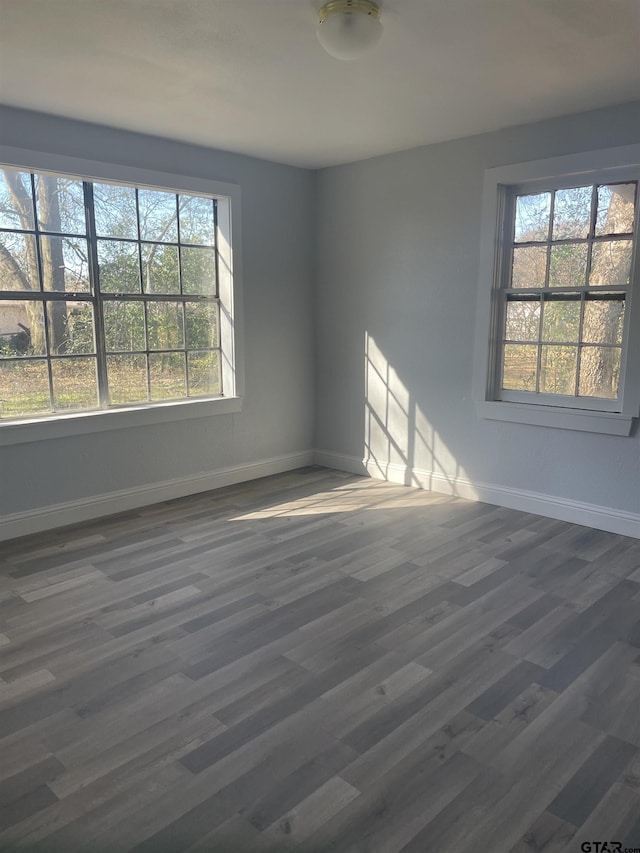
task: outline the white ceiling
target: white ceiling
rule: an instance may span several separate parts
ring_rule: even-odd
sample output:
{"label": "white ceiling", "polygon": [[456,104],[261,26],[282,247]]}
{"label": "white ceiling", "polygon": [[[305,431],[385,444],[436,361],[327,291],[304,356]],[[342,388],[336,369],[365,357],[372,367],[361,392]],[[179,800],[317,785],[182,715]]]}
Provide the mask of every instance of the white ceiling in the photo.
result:
{"label": "white ceiling", "polygon": [[0,0],[0,100],[7,104],[164,136],[306,167],[321,167],[517,124],[634,100],[640,97],[640,0],[385,0],[381,2],[384,30],[381,42],[361,60],[346,63],[325,55],[314,36],[319,0]]}

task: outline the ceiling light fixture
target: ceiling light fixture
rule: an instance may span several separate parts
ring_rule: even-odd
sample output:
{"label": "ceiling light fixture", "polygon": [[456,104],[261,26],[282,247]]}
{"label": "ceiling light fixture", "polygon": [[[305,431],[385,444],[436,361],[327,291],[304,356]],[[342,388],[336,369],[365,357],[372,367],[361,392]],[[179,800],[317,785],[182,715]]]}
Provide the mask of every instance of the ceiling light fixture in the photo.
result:
{"label": "ceiling light fixture", "polygon": [[380,39],[382,32],[379,6],[371,0],[330,0],[319,9],[319,23],[317,31],[318,40],[327,53],[338,59],[351,60],[359,58]]}

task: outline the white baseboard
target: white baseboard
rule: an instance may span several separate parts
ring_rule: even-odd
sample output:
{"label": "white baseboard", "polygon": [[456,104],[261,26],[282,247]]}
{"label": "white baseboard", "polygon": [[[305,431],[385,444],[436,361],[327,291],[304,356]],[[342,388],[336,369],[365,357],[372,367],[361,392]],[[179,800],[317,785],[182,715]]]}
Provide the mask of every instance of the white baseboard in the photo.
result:
{"label": "white baseboard", "polygon": [[367,474],[371,477],[477,501],[489,503],[640,539],[640,514],[509,487],[470,481],[464,477],[446,476],[440,473],[340,454],[317,450],[313,459],[317,464],[357,474]]}
{"label": "white baseboard", "polygon": [[640,539],[640,514],[513,488],[471,481],[461,477],[448,477],[439,473],[318,450],[299,452],[235,466],[226,467],[205,474],[175,479],[17,513],[0,518],[0,542],[6,540],[104,516],[304,467],[313,464],[460,497],[541,515]]}
{"label": "white baseboard", "polygon": [[314,464],[314,452],[304,451],[239,465],[227,467],[203,474],[169,480],[157,483],[71,501],[24,512],[19,512],[0,518],[0,541],[6,540],[137,508],[292,470]]}
{"label": "white baseboard", "polygon": [[353,456],[333,453],[329,451],[316,450],[314,454],[314,464],[332,469],[367,476],[369,472],[364,460]]}

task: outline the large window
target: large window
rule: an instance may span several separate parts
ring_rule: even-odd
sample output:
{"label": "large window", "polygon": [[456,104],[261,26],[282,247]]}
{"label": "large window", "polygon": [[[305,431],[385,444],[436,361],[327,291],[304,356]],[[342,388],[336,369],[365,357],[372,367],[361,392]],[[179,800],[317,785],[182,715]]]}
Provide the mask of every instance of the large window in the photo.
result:
{"label": "large window", "polygon": [[[485,245],[480,296],[489,307],[489,340],[481,411],[484,416],[584,429],[628,433],[632,417],[638,416],[638,345],[640,338],[638,305],[640,293],[633,297],[638,237],[638,167],[631,165],[554,174],[552,166],[570,166],[569,158],[508,168],[488,177],[493,187],[492,219],[493,231],[485,227],[484,240],[492,239],[492,257],[489,265],[489,250]],[[491,299],[485,282],[490,277]]]}
{"label": "large window", "polygon": [[18,419],[49,418],[67,414],[234,395],[233,376],[227,367],[233,360],[230,289],[229,198],[160,188],[0,167],[0,423]]}

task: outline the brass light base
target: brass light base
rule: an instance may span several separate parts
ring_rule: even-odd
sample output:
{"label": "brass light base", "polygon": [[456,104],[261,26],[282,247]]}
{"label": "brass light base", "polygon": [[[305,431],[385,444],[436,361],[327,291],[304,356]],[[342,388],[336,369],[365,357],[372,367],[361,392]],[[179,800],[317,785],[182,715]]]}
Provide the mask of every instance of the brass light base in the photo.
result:
{"label": "brass light base", "polygon": [[345,14],[358,13],[363,13],[378,19],[380,16],[380,10],[378,5],[372,0],[330,0],[319,9],[319,22],[322,24],[329,16],[339,13]]}

